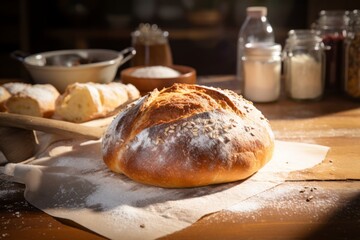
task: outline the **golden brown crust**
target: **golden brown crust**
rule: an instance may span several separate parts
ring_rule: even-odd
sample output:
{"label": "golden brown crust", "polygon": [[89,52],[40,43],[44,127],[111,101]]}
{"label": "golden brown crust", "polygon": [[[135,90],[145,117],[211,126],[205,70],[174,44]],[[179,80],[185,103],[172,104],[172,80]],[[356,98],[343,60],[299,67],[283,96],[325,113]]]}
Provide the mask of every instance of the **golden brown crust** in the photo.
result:
{"label": "golden brown crust", "polygon": [[229,90],[223,90],[194,85],[176,84],[160,91],[155,90],[118,115],[109,127],[103,139],[103,157],[105,162],[111,170],[122,173],[136,181],[147,184],[164,187],[191,187],[235,181],[249,177],[269,161],[272,155],[274,144],[274,138],[269,123],[264,117],[251,103]]}

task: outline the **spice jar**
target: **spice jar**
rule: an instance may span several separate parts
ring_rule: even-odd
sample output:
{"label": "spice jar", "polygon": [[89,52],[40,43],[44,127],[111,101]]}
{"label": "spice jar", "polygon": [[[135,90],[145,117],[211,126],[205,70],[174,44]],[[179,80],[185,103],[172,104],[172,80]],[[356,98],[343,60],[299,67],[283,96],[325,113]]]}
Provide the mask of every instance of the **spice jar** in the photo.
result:
{"label": "spice jar", "polygon": [[171,51],[170,46],[168,41],[168,37],[169,33],[167,31],[163,31],[156,25],[144,24],[140,24],[137,30],[131,33],[132,39],[132,46],[136,49],[136,54],[132,60],[132,66],[153,66],[158,65],[165,66],[169,66],[173,64]]}
{"label": "spice jar", "polygon": [[292,30],[289,31],[283,53],[284,67],[284,73],[287,96],[295,100],[318,100],[323,96],[324,89],[325,52],[324,54],[325,47],[322,41],[322,38],[317,35],[315,31],[311,30]]}
{"label": "spice jar", "polygon": [[351,29],[348,36],[346,43],[345,58],[345,71],[344,86],[344,90],[345,94],[355,99],[360,100],[360,15],[358,15],[356,10],[353,14]]}
{"label": "spice jar", "polygon": [[325,90],[329,92],[340,92],[342,88],[342,83],[344,76],[344,44],[345,38],[347,34],[349,21],[349,11],[331,10],[323,10],[319,12],[319,17],[317,21],[313,26],[313,27],[322,38],[325,45],[330,48],[326,51],[325,86]]}
{"label": "spice jar", "polygon": [[281,77],[281,45],[273,43],[249,43],[245,45],[244,54],[242,58],[243,64],[243,85],[243,95],[249,100],[256,102],[270,102],[275,101],[279,98],[281,85],[280,81]]}

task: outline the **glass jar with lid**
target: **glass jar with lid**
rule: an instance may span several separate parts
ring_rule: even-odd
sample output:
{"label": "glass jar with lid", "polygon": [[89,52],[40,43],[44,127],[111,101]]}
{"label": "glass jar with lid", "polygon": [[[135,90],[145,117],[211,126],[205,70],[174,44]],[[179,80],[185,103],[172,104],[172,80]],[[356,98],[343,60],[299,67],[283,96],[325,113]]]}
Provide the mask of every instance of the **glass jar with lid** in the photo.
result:
{"label": "glass jar with lid", "polygon": [[289,31],[283,53],[285,83],[287,96],[292,99],[297,100],[318,100],[323,96],[324,88],[325,53],[325,46],[321,39],[314,30],[304,30],[298,29],[300,30],[293,30]]}
{"label": "glass jar with lid", "polygon": [[152,66],[156,65],[169,66],[173,64],[171,49],[169,43],[168,39],[169,33],[166,31],[162,31],[157,25],[153,24],[153,25],[147,23],[145,24],[140,24],[137,30],[131,33],[132,41],[132,46],[136,49],[136,54],[132,60],[132,66]]}
{"label": "glass jar with lid", "polygon": [[245,45],[244,54],[242,58],[243,64],[243,96],[249,100],[256,102],[271,102],[275,101],[279,98],[281,85],[281,45],[274,43],[249,43]]}
{"label": "glass jar with lid", "polygon": [[345,68],[344,87],[344,91],[346,95],[354,99],[360,100],[360,13],[356,9],[352,15],[350,30],[346,41],[345,56]]}
{"label": "glass jar with lid", "polygon": [[349,12],[344,10],[323,10],[319,12],[319,16],[317,20],[313,25],[313,29],[322,37],[324,44],[330,48],[326,51],[325,86],[325,90],[329,92],[341,92],[344,76],[344,55],[345,57],[344,49],[345,39],[347,35],[348,31],[349,17]]}

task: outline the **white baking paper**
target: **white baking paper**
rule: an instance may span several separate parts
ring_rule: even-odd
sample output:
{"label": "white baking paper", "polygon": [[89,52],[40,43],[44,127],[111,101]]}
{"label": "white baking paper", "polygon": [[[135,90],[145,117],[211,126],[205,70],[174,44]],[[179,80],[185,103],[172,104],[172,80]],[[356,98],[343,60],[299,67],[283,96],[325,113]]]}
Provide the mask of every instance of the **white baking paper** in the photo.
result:
{"label": "white baking paper", "polygon": [[51,144],[49,148],[38,155],[36,159],[18,164],[8,164],[1,170],[6,174],[14,177],[15,181],[26,184],[25,198],[34,206],[53,216],[72,220],[89,229],[111,239],[153,239],[173,233],[189,226],[203,216],[223,209],[227,209],[250,197],[269,189],[285,181],[287,174],[293,171],[309,168],[321,162],[324,158],[329,148],[323,146],[289,142],[276,141],[274,157],[266,166],[253,176],[243,181],[225,184],[195,188],[181,189],[166,189],[148,186],[136,183],[122,175],[111,172],[102,161],[100,141],[88,141],[84,142],[72,140],[66,141],[62,140]]}

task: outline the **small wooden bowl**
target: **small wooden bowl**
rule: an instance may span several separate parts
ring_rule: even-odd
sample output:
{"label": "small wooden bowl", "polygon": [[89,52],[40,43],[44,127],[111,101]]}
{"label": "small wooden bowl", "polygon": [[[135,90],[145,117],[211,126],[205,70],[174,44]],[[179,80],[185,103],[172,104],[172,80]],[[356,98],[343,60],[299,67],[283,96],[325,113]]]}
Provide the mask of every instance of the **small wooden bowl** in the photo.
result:
{"label": "small wooden bowl", "polygon": [[126,69],[121,72],[121,79],[123,83],[129,83],[135,85],[141,93],[143,95],[155,89],[156,87],[159,91],[164,88],[172,86],[175,83],[179,83],[196,84],[196,70],[188,66],[176,65],[169,66],[169,67],[179,72],[180,72],[180,76],[172,78],[141,78],[132,76],[132,72],[137,69],[145,66],[141,66],[131,67]]}

